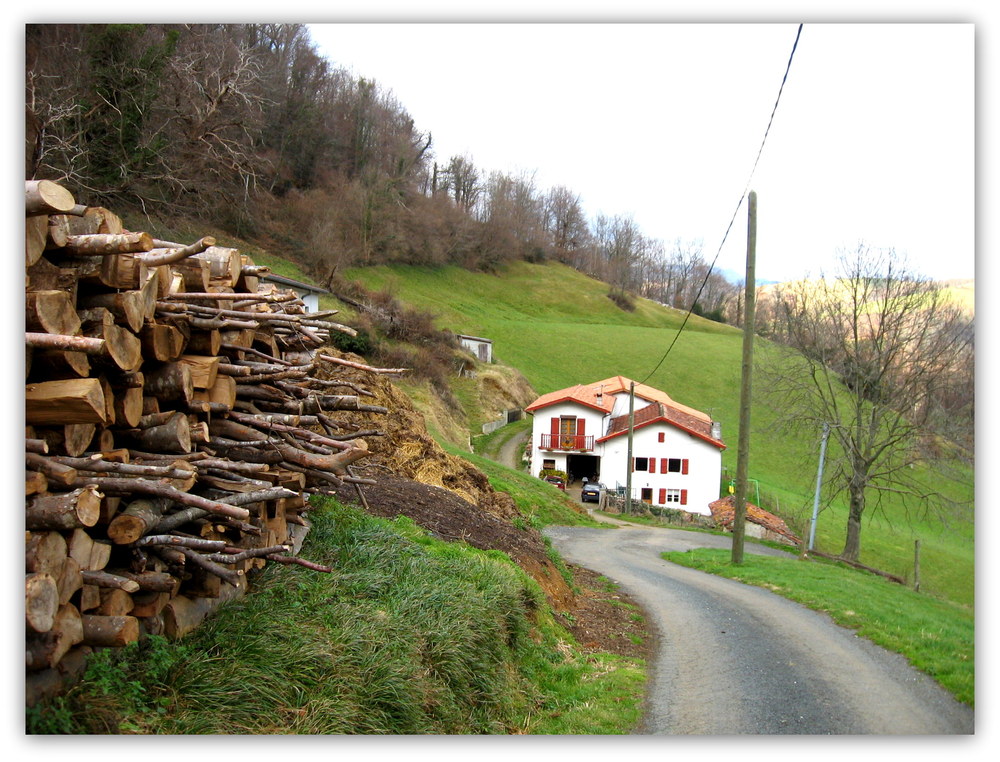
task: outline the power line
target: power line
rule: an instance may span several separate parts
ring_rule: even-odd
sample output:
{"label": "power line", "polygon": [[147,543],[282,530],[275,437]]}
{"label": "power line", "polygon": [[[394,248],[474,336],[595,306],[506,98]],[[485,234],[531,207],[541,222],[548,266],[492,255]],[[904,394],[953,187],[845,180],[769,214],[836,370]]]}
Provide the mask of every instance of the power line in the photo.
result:
{"label": "power line", "polygon": [[737,204],[715,256],[684,318],[673,339],[658,363],[642,381],[643,384],[656,373],[666,359],[682,333],[698,301],[719,257],[741,207],[745,199],[760,159],[773,122],[798,44],[803,26],[800,22],[781,84],[759,149],[743,192]]}

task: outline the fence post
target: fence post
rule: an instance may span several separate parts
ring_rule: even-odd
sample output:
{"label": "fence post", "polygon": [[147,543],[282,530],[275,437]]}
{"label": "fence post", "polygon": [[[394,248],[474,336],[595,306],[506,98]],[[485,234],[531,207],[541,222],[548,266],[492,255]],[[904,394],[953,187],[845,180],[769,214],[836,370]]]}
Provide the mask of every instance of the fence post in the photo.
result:
{"label": "fence post", "polygon": [[914,590],[919,592],[920,588],[920,539],[915,539],[914,560]]}

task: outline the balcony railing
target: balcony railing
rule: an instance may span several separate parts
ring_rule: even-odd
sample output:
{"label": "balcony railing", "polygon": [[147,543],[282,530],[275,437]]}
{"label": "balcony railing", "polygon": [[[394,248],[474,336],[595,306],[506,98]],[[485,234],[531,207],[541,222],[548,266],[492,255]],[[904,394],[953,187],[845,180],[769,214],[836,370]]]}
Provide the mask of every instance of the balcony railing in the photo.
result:
{"label": "balcony railing", "polygon": [[592,451],[594,444],[594,437],[591,435],[562,435],[542,434],[541,437],[540,449],[547,450],[574,451]]}

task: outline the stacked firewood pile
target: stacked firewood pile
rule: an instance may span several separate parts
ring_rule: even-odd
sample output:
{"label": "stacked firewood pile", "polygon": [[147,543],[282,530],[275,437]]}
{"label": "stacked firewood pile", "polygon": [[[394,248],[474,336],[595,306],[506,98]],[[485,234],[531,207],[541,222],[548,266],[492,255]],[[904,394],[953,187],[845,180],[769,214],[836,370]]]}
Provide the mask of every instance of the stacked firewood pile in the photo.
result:
{"label": "stacked firewood pile", "polygon": [[[330,320],[332,312],[308,314],[296,295],[260,281],[266,269],[208,237],[188,245],[157,240],[147,233],[128,232],[108,209],[78,206],[70,192],[53,182],[26,183],[26,481],[26,657],[29,703],[79,670],[92,647],[125,645],[149,633],[178,638],[197,626],[214,607],[246,590],[248,575],[270,562],[293,563],[321,572],[331,570],[297,556],[307,527],[308,494],[369,481],[354,476],[351,465],[369,453],[363,437],[380,435],[337,419],[337,410],[388,412],[362,401],[368,391],[356,381],[338,380],[335,368],[349,366],[375,373],[402,373],[359,365],[322,350],[331,331],[354,332]],[[313,372],[322,365],[324,381]]]}

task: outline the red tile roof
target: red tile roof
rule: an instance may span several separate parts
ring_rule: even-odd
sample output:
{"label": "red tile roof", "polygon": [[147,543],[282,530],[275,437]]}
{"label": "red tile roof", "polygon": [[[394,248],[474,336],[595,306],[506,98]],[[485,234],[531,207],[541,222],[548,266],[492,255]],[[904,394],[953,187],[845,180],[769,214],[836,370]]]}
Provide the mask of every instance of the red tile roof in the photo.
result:
{"label": "red tile roof", "polygon": [[[722,441],[712,437],[712,420],[707,414],[676,402],[664,392],[644,384],[635,383],[635,396],[654,404],[646,405],[635,412],[634,428],[663,421],[721,448],[726,448]],[[629,392],[632,380],[622,376],[615,376],[597,382],[561,389],[541,396],[525,409],[529,413],[562,402],[575,402],[600,411],[607,415],[613,412],[615,395]],[[626,431],[628,415],[612,418],[607,434],[600,441],[605,441]]]}

